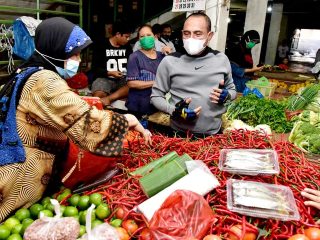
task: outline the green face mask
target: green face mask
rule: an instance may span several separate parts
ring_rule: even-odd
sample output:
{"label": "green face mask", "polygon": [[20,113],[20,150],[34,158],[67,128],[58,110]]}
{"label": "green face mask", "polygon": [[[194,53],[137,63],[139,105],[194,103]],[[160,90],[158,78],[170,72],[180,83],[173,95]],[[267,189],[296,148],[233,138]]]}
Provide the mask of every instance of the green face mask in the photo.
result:
{"label": "green face mask", "polygon": [[153,48],[155,44],[155,40],[153,36],[146,36],[141,38],[140,38],[139,42],[140,42],[141,47],[146,50],[149,50]]}
{"label": "green face mask", "polygon": [[251,49],[256,45],[254,42],[251,41],[246,43],[246,48]]}

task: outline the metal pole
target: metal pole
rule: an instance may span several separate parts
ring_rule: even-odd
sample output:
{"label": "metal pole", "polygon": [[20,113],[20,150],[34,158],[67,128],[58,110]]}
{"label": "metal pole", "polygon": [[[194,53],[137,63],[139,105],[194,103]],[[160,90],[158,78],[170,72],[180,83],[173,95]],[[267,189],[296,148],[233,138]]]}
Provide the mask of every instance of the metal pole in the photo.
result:
{"label": "metal pole", "polygon": [[83,1],[81,0],[79,0],[79,25],[82,29],[83,25]]}
{"label": "metal pole", "polygon": [[114,0],[114,14],[113,19],[115,23],[117,19],[118,5],[118,0]]}
{"label": "metal pole", "polygon": [[40,5],[40,0],[37,0],[37,7],[36,5],[37,9],[37,20],[40,20],[40,11],[39,13]]}
{"label": "metal pole", "polygon": [[145,22],[145,18],[146,6],[146,0],[143,0],[142,13],[142,24],[146,23]]}

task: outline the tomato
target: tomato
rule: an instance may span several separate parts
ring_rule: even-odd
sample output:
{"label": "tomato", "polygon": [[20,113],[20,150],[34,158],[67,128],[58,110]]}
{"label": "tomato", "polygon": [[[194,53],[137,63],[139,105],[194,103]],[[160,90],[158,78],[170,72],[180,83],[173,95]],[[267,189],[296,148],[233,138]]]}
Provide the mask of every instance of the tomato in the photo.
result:
{"label": "tomato", "polygon": [[320,229],[315,227],[311,227],[309,228],[304,231],[304,235],[305,235],[311,240],[319,240],[320,238]]}
{"label": "tomato", "polygon": [[127,212],[124,208],[120,207],[116,209],[116,213],[115,214],[116,218],[121,219],[123,219]]}
{"label": "tomato", "polygon": [[118,233],[119,239],[122,240],[129,240],[130,238],[130,237],[128,233],[125,229],[121,227],[117,227],[116,229]]}
{"label": "tomato", "polygon": [[152,238],[152,236],[150,230],[148,228],[144,228],[140,234],[139,236],[139,240],[151,240]]}
{"label": "tomato", "polygon": [[296,234],[292,236],[287,240],[310,240],[308,237],[302,234]]}
{"label": "tomato", "polygon": [[[230,231],[232,232],[228,233],[229,240],[239,240],[239,237],[236,236],[242,236],[242,225],[235,225],[230,228]],[[241,240],[254,240],[258,237],[257,236],[255,233],[246,231],[246,232],[243,239]]]}
{"label": "tomato", "polygon": [[128,235],[132,235],[138,228],[138,225],[137,224],[134,220],[130,219],[126,220],[122,222],[122,227],[130,234]]}
{"label": "tomato", "polygon": [[221,238],[217,235],[213,235],[211,234],[206,236],[202,239],[205,240],[221,240]]}

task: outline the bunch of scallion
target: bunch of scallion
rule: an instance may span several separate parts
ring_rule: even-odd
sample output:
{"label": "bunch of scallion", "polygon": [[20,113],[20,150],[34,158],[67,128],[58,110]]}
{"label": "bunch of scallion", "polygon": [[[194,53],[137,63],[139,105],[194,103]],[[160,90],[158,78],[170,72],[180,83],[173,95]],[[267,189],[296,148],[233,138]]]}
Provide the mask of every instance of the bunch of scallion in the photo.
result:
{"label": "bunch of scallion", "polygon": [[286,108],[290,111],[302,110],[303,109],[310,103],[311,103],[316,96],[320,90],[320,85],[318,84],[313,84],[304,88],[300,94],[292,95],[288,100],[288,104]]}

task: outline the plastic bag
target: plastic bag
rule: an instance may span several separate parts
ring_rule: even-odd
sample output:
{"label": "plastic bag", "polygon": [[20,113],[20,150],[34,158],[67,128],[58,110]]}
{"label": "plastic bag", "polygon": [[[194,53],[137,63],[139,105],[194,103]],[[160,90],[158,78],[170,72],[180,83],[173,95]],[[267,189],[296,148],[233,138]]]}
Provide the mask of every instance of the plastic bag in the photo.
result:
{"label": "plastic bag", "polygon": [[33,53],[35,49],[35,45],[33,37],[30,34],[25,25],[21,19],[16,19],[13,24],[14,40],[13,53],[19,57],[23,58],[21,59],[27,60]]}
{"label": "plastic bag", "polygon": [[253,88],[253,90],[250,90],[250,88],[246,87],[243,92],[243,96],[246,96],[250,94],[254,94],[259,98],[264,98],[264,97],[260,91],[256,88]]}
{"label": "plastic bag", "polygon": [[76,240],[79,234],[80,230],[80,224],[75,218],[71,217],[61,217],[62,215],[58,201],[54,199],[50,200],[54,207],[56,215],[55,217],[47,217],[41,214],[39,219],[33,222],[26,230],[24,234],[24,240]]}
{"label": "plastic bag", "polygon": [[87,212],[86,219],[86,231],[87,233],[81,238],[78,240],[119,240],[118,234],[115,228],[106,223],[101,224],[97,226],[93,229],[91,231],[91,220],[92,212],[95,207],[95,206],[93,203],[88,210]]}
{"label": "plastic bag", "polygon": [[183,190],[177,190],[170,195],[165,201],[157,212],[153,216],[150,222],[150,229],[151,233],[156,240],[183,240],[196,238],[201,240],[209,230],[211,226],[216,220],[213,211],[203,197],[200,195],[191,191]]}

